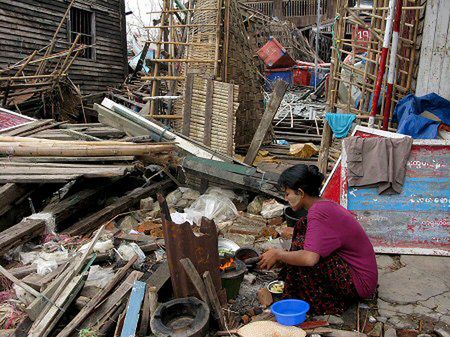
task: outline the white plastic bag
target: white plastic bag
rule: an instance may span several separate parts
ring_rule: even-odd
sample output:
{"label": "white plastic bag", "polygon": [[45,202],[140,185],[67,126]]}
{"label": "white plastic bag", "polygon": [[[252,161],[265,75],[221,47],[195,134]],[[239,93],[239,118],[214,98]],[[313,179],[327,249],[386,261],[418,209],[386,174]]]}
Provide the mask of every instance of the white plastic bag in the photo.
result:
{"label": "white plastic bag", "polygon": [[279,203],[274,199],[270,199],[270,200],[265,201],[262,206],[261,214],[265,219],[269,219],[282,216],[284,211],[285,206]]}
{"label": "white plastic bag", "polygon": [[21,252],[19,253],[20,261],[25,265],[35,262],[38,257],[39,253],[37,252],[31,251],[33,252]]}
{"label": "white plastic bag", "polygon": [[110,281],[114,276],[115,274],[112,268],[103,268],[97,265],[92,265],[89,271],[85,286],[95,286],[99,288],[104,288]]}
{"label": "white plastic bag", "polygon": [[[93,248],[93,252],[98,253],[105,253],[109,251],[114,248],[113,242],[110,238],[109,240],[101,241],[96,242]],[[87,250],[91,243],[89,242],[85,244],[79,249],[80,252],[84,252]]]}
{"label": "white plastic bag", "polygon": [[233,203],[230,198],[223,194],[218,193],[213,191],[211,194],[205,194],[199,197],[199,199],[193,203],[190,207],[185,209],[186,217],[194,222],[194,223],[199,224],[202,217],[205,217],[218,223],[234,219],[238,215],[238,211]]}
{"label": "white plastic bag", "polygon": [[57,269],[58,265],[58,264],[56,260],[47,260],[40,258],[39,258],[35,261],[36,265],[36,270],[38,275],[44,276],[51,273],[52,272]]}
{"label": "white plastic bag", "polygon": [[142,250],[136,243],[132,242],[130,243],[124,243],[119,246],[118,251],[119,253],[125,261],[129,261],[135,255],[139,256],[138,257],[138,262],[140,263],[144,261],[146,257],[144,252]]}

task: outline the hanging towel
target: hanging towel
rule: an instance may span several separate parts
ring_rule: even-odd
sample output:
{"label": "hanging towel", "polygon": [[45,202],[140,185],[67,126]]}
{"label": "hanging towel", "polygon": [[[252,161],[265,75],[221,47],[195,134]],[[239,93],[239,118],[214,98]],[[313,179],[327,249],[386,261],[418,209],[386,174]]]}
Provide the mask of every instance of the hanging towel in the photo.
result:
{"label": "hanging towel", "polygon": [[352,125],[356,118],[356,115],[352,114],[343,114],[331,113],[327,113],[325,117],[333,132],[337,138],[343,138],[347,136],[352,126]]}
{"label": "hanging towel", "polygon": [[378,194],[397,194],[401,193],[405,178],[407,161],[410,153],[413,141],[411,137],[395,138],[383,138],[379,137],[371,138],[351,137],[345,140],[344,145],[347,157],[348,181],[348,186],[378,186]]}

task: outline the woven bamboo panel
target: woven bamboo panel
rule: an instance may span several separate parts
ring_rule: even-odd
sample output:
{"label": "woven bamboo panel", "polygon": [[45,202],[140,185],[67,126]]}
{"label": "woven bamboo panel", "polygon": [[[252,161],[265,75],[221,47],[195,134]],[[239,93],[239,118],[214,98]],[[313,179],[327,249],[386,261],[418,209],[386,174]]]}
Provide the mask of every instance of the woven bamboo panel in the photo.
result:
{"label": "woven bamboo panel", "polygon": [[[189,28],[186,42],[191,43],[196,43],[187,48],[185,58],[190,59],[204,59],[215,60],[215,45],[217,42],[217,28],[214,24],[221,24],[218,21],[218,11],[212,11],[207,9],[219,7],[219,0],[204,0],[196,2],[195,9],[193,13],[192,22],[195,25],[202,25]],[[203,74],[210,77],[214,75],[214,63],[191,63],[187,65],[189,73],[196,73]],[[208,44],[203,46],[196,44],[201,43]]]}
{"label": "woven bamboo panel", "polygon": [[[210,139],[211,143],[210,147],[214,150],[227,154],[233,154],[235,148],[234,137],[234,133],[236,122],[236,112],[239,106],[238,96],[239,94],[239,85],[233,85],[232,97],[229,97],[229,88],[230,84],[217,81],[212,81],[212,106]],[[207,119],[207,85],[208,81],[197,76],[193,81],[192,99],[189,137],[199,142],[204,143],[205,135],[205,126]],[[230,107],[233,115],[228,117]],[[229,131],[229,126],[232,130],[230,138]],[[229,142],[232,144],[230,152]],[[232,102],[232,107],[229,106],[229,102]]]}
{"label": "woven bamboo panel", "polygon": [[[205,24],[205,27],[194,27],[189,29],[188,40],[195,43],[200,42],[210,44],[206,46],[191,45],[186,48],[186,58],[195,59],[203,59],[208,58],[214,61],[216,54],[216,45],[220,46],[218,56],[220,62],[218,72],[214,73],[214,63],[187,63],[184,69],[184,73],[194,73],[206,79],[215,77],[229,83],[233,83],[239,85],[238,106],[236,113],[235,144],[240,145],[249,144],[257,128],[264,109],[261,77],[258,77],[258,68],[254,60],[254,53],[246,34],[237,0],[224,0],[224,8],[218,17],[217,11],[202,11],[197,9],[218,7],[222,0],[204,0],[197,3],[192,20],[193,24]],[[223,26],[218,32],[214,26],[220,17],[219,23]],[[185,82],[182,82],[180,90],[184,93]]]}

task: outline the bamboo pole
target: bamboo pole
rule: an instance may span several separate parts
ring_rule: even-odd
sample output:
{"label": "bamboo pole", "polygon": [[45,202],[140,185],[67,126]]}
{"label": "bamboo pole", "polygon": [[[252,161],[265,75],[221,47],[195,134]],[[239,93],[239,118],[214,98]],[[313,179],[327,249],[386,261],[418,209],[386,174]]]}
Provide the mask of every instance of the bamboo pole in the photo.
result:
{"label": "bamboo pole", "polygon": [[120,146],[121,147],[113,146],[88,146],[74,145],[69,147],[65,146],[45,146],[41,144],[38,146],[23,146],[23,144],[5,142],[0,144],[0,154],[11,156],[47,156],[70,157],[86,157],[109,156],[143,155],[147,155],[156,153],[172,151],[176,148],[172,145],[154,145],[150,146],[146,145]]}
{"label": "bamboo pole", "polygon": [[222,12],[220,8],[222,8],[222,0],[218,0],[218,6],[216,20],[216,38],[215,45],[214,58],[216,62],[214,64],[214,74],[216,78],[220,78],[221,76],[219,72],[219,65],[220,61],[219,56],[220,43],[221,31],[221,16]]}
{"label": "bamboo pole", "polygon": [[[158,81],[156,80],[152,80],[151,97],[152,95],[152,97],[157,95],[157,91]],[[155,115],[156,100],[155,102],[153,99],[150,103],[150,107],[149,112],[150,115]],[[155,58],[158,59],[161,57],[161,44],[157,44],[155,55]],[[160,63],[156,63],[154,67],[153,77],[157,77],[159,73],[159,69]],[[161,27],[158,33],[158,41],[163,41],[163,30]],[[161,15],[161,23],[164,25],[166,21],[166,14],[164,11]],[[167,4],[167,0],[164,0],[164,10],[168,10]]]}
{"label": "bamboo pole", "polygon": [[[69,5],[54,34],[50,44],[46,51],[44,55],[44,58],[52,53],[55,45],[57,36],[59,33],[66,19],[69,14],[72,7],[76,0],[72,0]],[[41,75],[43,71],[44,72],[47,62],[48,61],[44,59],[44,60],[39,66],[37,70],[36,75]]]}

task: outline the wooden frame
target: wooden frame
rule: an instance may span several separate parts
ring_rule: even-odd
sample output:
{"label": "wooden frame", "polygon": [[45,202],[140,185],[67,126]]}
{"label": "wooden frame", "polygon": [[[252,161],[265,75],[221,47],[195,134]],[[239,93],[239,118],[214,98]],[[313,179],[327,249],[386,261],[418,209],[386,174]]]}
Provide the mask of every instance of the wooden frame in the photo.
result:
{"label": "wooden frame", "polygon": [[[70,12],[67,19],[67,39],[69,43],[73,43],[75,39],[72,39],[72,34],[75,33],[79,34],[82,36],[87,36],[91,37],[91,43],[92,47],[89,47],[91,53],[90,57],[82,56],[81,57],[88,60],[96,61],[96,49],[95,45],[96,43],[96,12],[83,6],[74,6],[70,8]],[[73,10],[76,10],[89,13],[90,14],[91,34],[87,35],[79,32],[72,31],[72,24],[71,15]]]}

